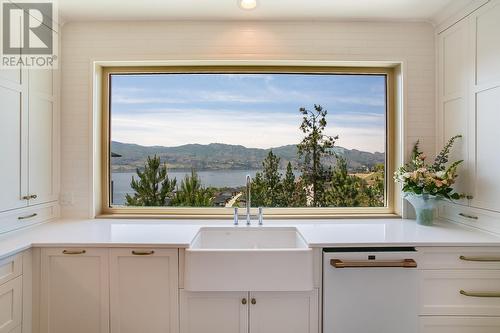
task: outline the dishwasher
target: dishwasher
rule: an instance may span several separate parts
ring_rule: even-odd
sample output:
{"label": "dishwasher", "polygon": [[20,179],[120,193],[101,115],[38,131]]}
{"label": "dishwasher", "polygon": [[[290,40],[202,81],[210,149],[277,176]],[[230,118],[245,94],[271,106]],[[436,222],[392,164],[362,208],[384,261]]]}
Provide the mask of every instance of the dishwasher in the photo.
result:
{"label": "dishwasher", "polygon": [[417,253],[414,247],[400,247],[398,248],[328,248],[323,250],[323,333],[416,333],[418,323],[417,294],[418,284]]}

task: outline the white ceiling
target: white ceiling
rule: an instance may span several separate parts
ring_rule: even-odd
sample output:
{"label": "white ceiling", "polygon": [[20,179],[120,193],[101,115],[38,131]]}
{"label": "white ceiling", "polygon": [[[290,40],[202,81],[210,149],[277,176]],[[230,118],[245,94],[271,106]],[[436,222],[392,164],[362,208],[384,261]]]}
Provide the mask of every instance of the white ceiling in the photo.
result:
{"label": "white ceiling", "polygon": [[61,15],[62,21],[133,20],[278,20],[303,20],[324,19],[347,20],[401,20],[428,21],[453,0],[258,0],[258,7],[251,11],[245,11],[239,8],[237,0],[59,0],[58,4]]}

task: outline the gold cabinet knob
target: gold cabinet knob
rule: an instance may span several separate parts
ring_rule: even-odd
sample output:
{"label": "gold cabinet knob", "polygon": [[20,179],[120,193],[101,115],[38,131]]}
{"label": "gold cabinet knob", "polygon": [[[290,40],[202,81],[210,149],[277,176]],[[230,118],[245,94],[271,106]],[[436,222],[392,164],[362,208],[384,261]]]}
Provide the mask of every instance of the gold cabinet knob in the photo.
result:
{"label": "gold cabinet knob", "polygon": [[254,305],[256,304],[256,299],[254,298],[251,299],[251,304]]}
{"label": "gold cabinet knob", "polygon": [[241,302],[244,306],[245,305],[247,304],[247,299],[245,298],[243,298]]}

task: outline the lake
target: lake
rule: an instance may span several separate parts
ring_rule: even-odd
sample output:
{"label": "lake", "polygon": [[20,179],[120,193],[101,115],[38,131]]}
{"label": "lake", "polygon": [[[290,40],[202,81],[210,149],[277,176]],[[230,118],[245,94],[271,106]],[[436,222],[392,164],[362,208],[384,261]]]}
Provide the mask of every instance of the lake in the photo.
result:
{"label": "lake", "polygon": [[[259,170],[213,170],[211,171],[198,171],[197,173],[205,187],[211,186],[216,187],[235,187],[244,186],[245,184],[246,175],[249,174],[253,178]],[[128,193],[132,195],[133,191],[130,186],[132,175],[137,177],[135,172],[131,172],[127,173],[112,173],[113,189],[113,205],[123,205],[125,202],[125,195]],[[168,174],[170,179],[177,178],[178,186],[185,175],[192,173],[189,171],[169,171]],[[296,176],[300,174],[298,171],[294,171]],[[284,174],[285,170],[279,171]]]}

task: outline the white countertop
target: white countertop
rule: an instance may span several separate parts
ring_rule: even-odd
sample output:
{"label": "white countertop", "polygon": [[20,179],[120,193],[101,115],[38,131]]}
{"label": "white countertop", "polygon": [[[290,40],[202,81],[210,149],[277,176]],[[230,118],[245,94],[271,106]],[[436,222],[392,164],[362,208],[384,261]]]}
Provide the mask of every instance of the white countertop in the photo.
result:
{"label": "white countertop", "polygon": [[[181,248],[188,247],[201,226],[232,226],[232,221],[196,220],[136,220],[114,219],[88,219],[86,220],[59,220],[0,235],[0,258],[7,256],[31,247],[77,246],[108,247],[160,247]],[[337,220],[291,220],[281,221],[275,220],[265,221],[264,227],[283,226],[296,226],[310,247],[425,246],[500,246],[500,236],[457,224],[445,222],[440,222],[431,227],[419,226],[412,220],[390,219],[339,219]],[[238,228],[249,228],[243,224]],[[250,228],[259,228],[253,224]]]}

